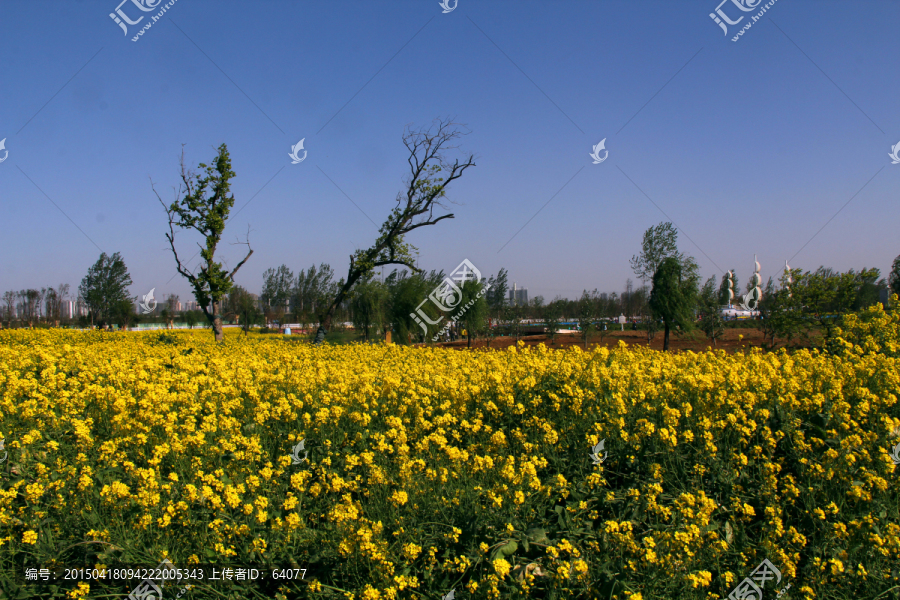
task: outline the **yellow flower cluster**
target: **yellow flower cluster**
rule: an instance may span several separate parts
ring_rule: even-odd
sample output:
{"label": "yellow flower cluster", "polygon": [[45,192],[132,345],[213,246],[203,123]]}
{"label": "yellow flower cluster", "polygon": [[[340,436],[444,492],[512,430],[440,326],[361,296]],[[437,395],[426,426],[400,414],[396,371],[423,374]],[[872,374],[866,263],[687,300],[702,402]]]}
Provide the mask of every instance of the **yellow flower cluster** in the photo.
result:
{"label": "yellow flower cluster", "polygon": [[[873,597],[899,583],[896,567],[900,554],[897,469],[888,453],[900,440],[900,365],[874,341],[846,342],[842,352],[664,354],[644,349],[551,350],[518,348],[489,352],[462,352],[381,345],[315,346],[263,336],[228,335],[218,346],[200,334],[116,334],[52,331],[0,332],[0,433],[10,460],[0,491],[0,551],[16,564],[64,564],[58,549],[78,545],[99,561],[168,556],[177,566],[218,561],[251,565],[295,563],[309,569],[307,580],[283,582],[282,594],[334,590],[358,598],[396,598],[447,593],[453,584],[478,598],[570,597],[598,591],[608,598],[723,598],[766,557],[777,566],[798,596]],[[602,439],[608,456],[597,464],[588,455]],[[69,596],[81,597],[89,588],[75,587]]]}

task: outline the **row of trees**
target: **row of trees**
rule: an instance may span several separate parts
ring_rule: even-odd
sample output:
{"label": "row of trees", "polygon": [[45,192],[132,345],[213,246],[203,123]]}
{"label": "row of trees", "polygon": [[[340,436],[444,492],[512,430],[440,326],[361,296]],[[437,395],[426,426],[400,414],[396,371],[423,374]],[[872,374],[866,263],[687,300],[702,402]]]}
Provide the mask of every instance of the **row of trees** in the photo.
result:
{"label": "row of trees", "polygon": [[5,292],[2,298],[2,319],[8,327],[17,323],[21,326],[34,327],[42,323],[59,327],[63,321],[81,316],[93,324],[104,325],[112,321],[118,322],[126,326],[134,320],[134,299],[128,296],[128,287],[133,283],[124,262],[118,252],[110,256],[102,253],[97,262],[91,266],[78,288],[78,294],[74,302],[74,310],[68,310],[70,284],[61,284],[57,287]]}
{"label": "row of trees", "polygon": [[[777,338],[789,340],[814,328],[822,330],[827,340],[843,314],[860,310],[878,302],[890,285],[896,293],[900,287],[900,257],[896,258],[888,281],[881,279],[879,269],[848,270],[845,274],[823,266],[813,272],[803,272],[799,269],[785,270],[777,284],[770,276],[758,304],[760,320],[756,321],[774,347]],[[695,261],[677,251],[677,231],[671,223],[664,223],[645,232],[642,252],[631,261],[636,274],[640,277],[652,272],[653,285],[648,304],[651,315],[650,323],[662,322],[665,332],[664,348],[668,349],[670,330],[674,327],[681,331],[692,330],[699,314],[699,327],[713,343],[724,333],[724,323],[720,308],[729,298],[727,281],[724,275],[717,289],[715,276],[711,276],[701,288]],[[748,292],[755,286],[752,281],[747,287]],[[732,282],[737,287],[736,276]]]}
{"label": "row of trees", "polygon": [[[182,151],[179,178],[172,203],[165,203],[150,183],[168,217],[167,237],[178,273],[189,282],[194,297],[217,341],[223,340],[223,319],[231,318],[248,327],[261,319],[282,321],[287,315],[299,321],[318,323],[316,343],[323,341],[335,318],[352,319],[368,337],[374,332],[392,329],[405,339],[434,337],[449,317],[429,302],[422,308],[422,299],[443,281],[443,273],[425,273],[415,265],[416,248],[405,240],[408,233],[453,217],[444,203],[448,186],[474,165],[474,155],[452,161],[445,156],[463,134],[457,124],[449,120],[436,120],[429,129],[404,132],[403,142],[409,152],[409,175],[374,244],[351,255],[346,276],[336,280],[334,270],[324,264],[293,274],[286,264],[266,271],[259,303],[250,292],[235,285],[234,276],[253,254],[248,234],[246,255],[229,271],[216,255],[235,200],[230,191],[234,174],[226,144],[220,145],[211,164],[199,163],[200,173],[187,169]],[[677,231],[671,223],[662,223],[645,231],[641,252],[630,260],[633,271],[643,285],[635,290],[630,282],[622,295],[584,292],[576,302],[558,298],[546,304],[540,296],[526,306],[507,306],[505,269],[486,282],[466,281],[452,294],[465,311],[459,316],[468,334],[495,330],[484,323],[499,322],[518,335],[522,321],[541,319],[554,334],[557,322],[566,317],[578,319],[586,333],[597,319],[609,318],[618,313],[642,316],[651,338],[658,323],[664,328],[666,348],[672,327],[686,331],[698,313],[704,316],[701,325],[714,341],[720,326],[717,305],[724,303],[727,288],[714,277],[701,286],[697,262],[677,249]],[[818,325],[830,328],[832,315],[847,307],[869,303],[886,284],[875,269],[840,274],[823,268],[813,273],[792,272],[794,293],[776,287],[770,278],[761,308],[770,315],[767,325],[807,320],[811,310]],[[79,286],[79,303],[86,308],[91,324],[102,325],[114,321],[126,327],[137,319],[127,288],[132,281],[118,252],[110,257],[103,253]],[[53,320],[54,306],[64,294],[58,289],[10,292],[4,298],[6,313],[19,315],[31,326],[44,315]],[[200,265],[192,271],[177,251],[175,233],[187,230],[200,235]],[[889,279],[895,290],[900,289],[900,256]],[[373,276],[377,267],[394,266],[396,270],[380,281]],[[772,335],[791,334],[796,325],[783,325]],[[168,321],[175,309],[165,308]]]}
{"label": "row of trees", "polygon": [[69,293],[69,284],[60,284],[57,288],[53,287],[15,291],[8,291],[3,294],[0,306],[0,322],[5,322],[9,326],[17,321],[25,326],[32,327],[41,322],[51,323],[57,326],[65,319],[64,303]]}

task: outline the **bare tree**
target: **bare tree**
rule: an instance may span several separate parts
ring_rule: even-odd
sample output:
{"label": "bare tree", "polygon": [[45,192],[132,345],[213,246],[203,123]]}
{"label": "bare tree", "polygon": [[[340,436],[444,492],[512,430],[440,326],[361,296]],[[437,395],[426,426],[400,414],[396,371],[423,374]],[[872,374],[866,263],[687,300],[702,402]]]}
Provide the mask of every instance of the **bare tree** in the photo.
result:
{"label": "bare tree", "polygon": [[162,315],[166,322],[166,329],[174,329],[174,322],[179,302],[179,295],[169,294],[166,300],[165,306],[161,312]]}
{"label": "bare tree", "polygon": [[17,296],[15,291],[6,291],[2,297],[2,312],[3,310],[2,320],[7,321],[7,326],[11,328],[16,317],[16,298]]}
{"label": "bare tree", "polygon": [[29,328],[33,328],[35,324],[39,319],[40,312],[41,292],[36,289],[20,290],[18,296],[20,300],[20,315],[23,321],[27,324]]}
{"label": "bare tree", "polygon": [[45,311],[48,322],[52,321],[55,328],[59,327],[63,314],[63,306],[69,293],[70,288],[69,284],[61,284],[56,288],[48,288],[45,299]]}
{"label": "bare tree", "polygon": [[413,131],[407,128],[402,141],[409,151],[410,177],[405,181],[406,191],[398,193],[395,207],[380,229],[380,235],[372,246],[365,250],[360,249],[350,256],[350,264],[347,277],[321,315],[315,343],[322,343],[330,326],[336,310],[342,305],[348,293],[359,280],[377,267],[387,265],[402,265],[417,273],[422,271],[416,267],[413,253],[416,249],[404,241],[404,236],[414,230],[426,226],[434,225],[443,220],[454,218],[452,213],[435,216],[435,208],[447,209],[441,202],[445,195],[446,187],[453,181],[461,177],[465,170],[475,165],[473,154],[461,164],[458,159],[451,164],[443,152],[459,147],[450,144],[464,134],[458,129],[459,125],[449,119],[436,119],[429,129]]}

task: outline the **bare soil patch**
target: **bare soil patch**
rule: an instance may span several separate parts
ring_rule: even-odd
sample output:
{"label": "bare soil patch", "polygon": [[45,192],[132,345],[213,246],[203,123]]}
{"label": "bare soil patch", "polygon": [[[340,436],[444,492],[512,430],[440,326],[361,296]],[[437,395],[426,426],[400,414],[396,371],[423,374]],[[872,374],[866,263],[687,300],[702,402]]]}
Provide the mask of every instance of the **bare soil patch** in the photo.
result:
{"label": "bare soil patch", "polygon": [[[755,347],[764,347],[765,340],[760,330],[735,328],[726,330],[715,346],[699,331],[695,331],[691,334],[677,335],[670,333],[670,350],[702,352],[709,349],[722,350],[731,353]],[[601,339],[599,332],[593,332],[588,343],[589,348],[600,346],[611,348],[616,347],[621,340],[628,345],[649,347],[658,350],[663,350],[663,333],[659,331],[649,345],[646,332],[627,330],[625,331],[610,331]],[[567,348],[573,346],[584,347],[580,334],[557,334],[553,341],[548,334],[523,336],[519,338],[528,346],[543,344],[550,348]],[[515,344],[515,337],[494,337],[489,343],[483,339],[473,340],[471,348],[480,348],[503,349]],[[436,343],[435,346],[459,349],[468,349],[468,340],[459,340],[448,343]],[[794,340],[786,346],[792,348],[811,347],[813,340]],[[779,347],[785,344],[779,340]]]}

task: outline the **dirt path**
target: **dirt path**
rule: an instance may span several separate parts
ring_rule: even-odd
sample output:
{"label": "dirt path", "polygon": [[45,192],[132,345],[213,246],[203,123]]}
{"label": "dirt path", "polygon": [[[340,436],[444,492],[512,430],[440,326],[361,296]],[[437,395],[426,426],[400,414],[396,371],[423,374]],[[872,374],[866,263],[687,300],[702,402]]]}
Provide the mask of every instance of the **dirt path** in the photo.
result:
{"label": "dirt path", "polygon": [[[734,352],[743,348],[762,347],[764,342],[763,334],[757,329],[737,329],[726,329],[724,336],[720,338],[715,346],[699,331],[693,332],[693,340],[690,335],[682,336],[670,334],[670,350],[691,350],[697,352],[705,351],[708,347]],[[646,331],[609,331],[601,342],[599,333],[592,332],[588,347],[601,345],[609,348],[617,345],[620,340],[629,345],[648,346]],[[583,348],[583,342],[579,334],[557,334],[555,341],[551,341],[549,335],[538,335],[524,336],[520,338],[527,346],[535,346],[542,343],[551,348],[565,348],[575,345]],[[515,343],[514,337],[495,337],[490,344],[491,349],[503,349]],[[448,343],[438,343],[434,346],[461,349],[467,349],[466,339]],[[659,350],[663,350],[663,333],[659,331],[648,347]],[[810,341],[795,341],[787,347],[807,347],[811,345]],[[486,340],[473,340],[472,348],[487,348]]]}

